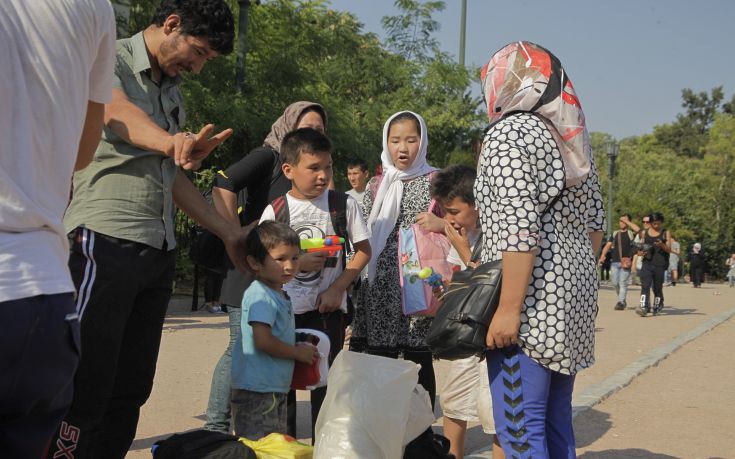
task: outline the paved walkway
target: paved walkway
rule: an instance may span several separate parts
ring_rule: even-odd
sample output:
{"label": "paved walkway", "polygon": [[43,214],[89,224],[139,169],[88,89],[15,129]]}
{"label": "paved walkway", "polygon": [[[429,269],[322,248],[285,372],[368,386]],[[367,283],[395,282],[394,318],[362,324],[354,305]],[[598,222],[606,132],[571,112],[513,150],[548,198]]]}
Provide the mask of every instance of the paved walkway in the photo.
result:
{"label": "paved walkway", "polygon": [[[639,318],[633,310],[613,311],[614,297],[611,289],[603,288],[600,295],[600,311],[597,321],[597,364],[578,375],[575,391],[575,423],[580,457],[589,458],[735,458],[734,422],[731,413],[735,412],[735,391],[731,387],[735,371],[732,354],[735,342],[735,290],[723,285],[707,284],[701,289],[694,289],[688,284],[665,288],[667,308],[657,317]],[[227,316],[188,311],[189,299],[173,300],[166,322],[153,394],[142,410],[137,436],[127,458],[150,458],[149,447],[154,441],[174,433],[202,426],[212,371],[228,340]],[[471,457],[490,457],[487,438],[478,426],[471,426],[468,435],[466,451],[479,451]],[[299,413],[307,413],[308,393],[300,393]],[[628,305],[636,304],[639,291],[635,286],[629,293]],[[307,432],[308,422],[304,415],[299,417],[299,432]],[[443,375],[443,363],[437,363],[437,377],[440,388]]]}

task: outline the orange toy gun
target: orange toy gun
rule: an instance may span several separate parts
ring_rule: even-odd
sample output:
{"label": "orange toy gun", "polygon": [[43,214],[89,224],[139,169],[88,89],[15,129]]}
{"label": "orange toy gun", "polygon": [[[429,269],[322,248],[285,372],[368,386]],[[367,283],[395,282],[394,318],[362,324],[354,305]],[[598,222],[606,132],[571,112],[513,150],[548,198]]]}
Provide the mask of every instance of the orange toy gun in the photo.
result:
{"label": "orange toy gun", "polygon": [[336,267],[337,257],[343,249],[344,239],[335,235],[331,236],[327,236],[324,238],[318,238],[300,239],[300,249],[308,253],[317,252],[324,252],[326,257],[329,257],[324,267]]}

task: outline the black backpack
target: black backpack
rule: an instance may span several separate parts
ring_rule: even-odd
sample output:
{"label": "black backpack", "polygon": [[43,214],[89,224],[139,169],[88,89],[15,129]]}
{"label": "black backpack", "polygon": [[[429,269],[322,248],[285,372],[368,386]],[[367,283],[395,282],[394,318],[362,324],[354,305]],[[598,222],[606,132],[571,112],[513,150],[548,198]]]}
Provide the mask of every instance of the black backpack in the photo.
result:
{"label": "black backpack", "polygon": [[208,430],[201,429],[173,435],[155,443],[152,448],[153,459],[256,459],[256,455],[253,450],[240,441],[236,436]]}

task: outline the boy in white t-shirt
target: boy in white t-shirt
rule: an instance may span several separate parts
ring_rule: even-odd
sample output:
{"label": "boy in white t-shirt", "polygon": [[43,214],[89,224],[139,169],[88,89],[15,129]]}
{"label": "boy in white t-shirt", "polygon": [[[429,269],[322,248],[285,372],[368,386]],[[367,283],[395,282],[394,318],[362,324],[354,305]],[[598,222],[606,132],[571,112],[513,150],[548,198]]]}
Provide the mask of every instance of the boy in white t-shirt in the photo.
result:
{"label": "boy in white t-shirt", "polygon": [[[488,373],[486,365],[476,356],[450,361],[441,396],[444,434],[450,441],[450,453],[459,458],[464,457],[464,445],[467,426],[467,422],[481,422],[484,432],[493,436],[493,459],[501,459],[505,457],[499,444],[493,423]],[[458,271],[474,264],[471,258],[474,247],[480,238],[481,233],[478,223],[479,216],[475,204],[473,191],[476,173],[473,168],[463,165],[454,165],[437,172],[433,177],[430,190],[432,196],[443,209],[445,216],[445,233],[452,245],[446,260],[454,265]]]}
{"label": "boy in white t-shirt", "polygon": [[[356,199],[327,189],[333,174],[331,153],[332,147],[331,141],[323,134],[311,128],[302,128],[292,132],[284,137],[281,148],[284,175],[292,181],[292,189],[283,197],[277,199],[265,209],[260,221],[277,220],[289,224],[299,235],[300,239],[323,238],[335,235],[345,238],[343,249],[336,253],[316,252],[302,254],[301,259],[301,271],[284,288],[290,298],[295,313],[296,327],[321,330],[329,336],[331,346],[329,360],[330,365],[343,345],[346,325],[347,301],[346,290],[370,259],[369,234]],[[311,391],[312,419],[312,439],[315,422],[326,392],[326,386]],[[295,435],[295,393],[289,393],[288,408],[289,434]],[[354,251],[354,256],[345,264],[345,247],[349,241]]]}

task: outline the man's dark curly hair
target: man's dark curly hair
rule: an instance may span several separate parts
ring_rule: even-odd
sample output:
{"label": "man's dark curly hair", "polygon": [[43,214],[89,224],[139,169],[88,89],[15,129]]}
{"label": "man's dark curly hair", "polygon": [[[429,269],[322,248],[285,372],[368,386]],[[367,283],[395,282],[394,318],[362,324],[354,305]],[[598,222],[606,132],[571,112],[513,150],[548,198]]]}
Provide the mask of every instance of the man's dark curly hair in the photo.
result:
{"label": "man's dark curly hair", "polygon": [[222,55],[230,54],[233,50],[234,34],[234,20],[231,10],[224,0],[162,0],[150,23],[154,25],[161,27],[169,15],[176,14],[181,18],[181,33],[199,38],[207,39],[210,48]]}
{"label": "man's dark curly hair", "polygon": [[433,176],[430,187],[430,195],[441,204],[447,204],[456,198],[470,205],[475,205],[474,190],[474,184],[476,177],[476,173],[475,169],[469,166],[460,164],[450,166],[438,172]]}

